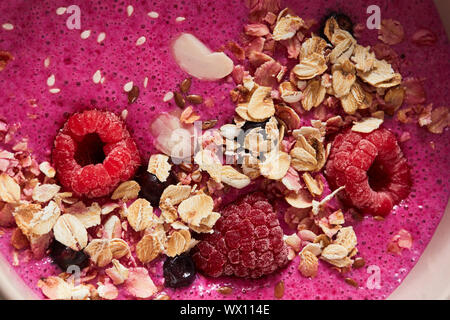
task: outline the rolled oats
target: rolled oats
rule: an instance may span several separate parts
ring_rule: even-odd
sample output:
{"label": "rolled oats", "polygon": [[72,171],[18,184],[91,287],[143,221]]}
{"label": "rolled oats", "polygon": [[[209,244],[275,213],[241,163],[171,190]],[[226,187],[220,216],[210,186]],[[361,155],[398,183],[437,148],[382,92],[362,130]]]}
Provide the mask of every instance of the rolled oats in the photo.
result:
{"label": "rolled oats", "polygon": [[169,176],[170,175],[171,165],[169,162],[169,158],[167,155],[159,154],[152,154],[149,160],[147,171],[150,173],[155,175],[161,182],[165,182]]}
{"label": "rolled oats", "polygon": [[273,38],[275,41],[286,40],[294,37],[296,33],[300,28],[304,26],[304,21],[299,17],[288,14],[280,18],[277,21],[273,31]]}
{"label": "rolled oats", "polygon": [[153,261],[162,251],[162,246],[157,236],[151,235],[152,234],[148,234],[143,236],[136,246],[136,253],[139,260],[144,264]]}
{"label": "rolled oats", "polygon": [[382,119],[371,117],[367,118],[365,118],[360,121],[354,123],[351,130],[356,132],[365,133],[369,133],[379,128],[382,123],[383,123],[383,119]]}
{"label": "rolled oats", "polygon": [[197,194],[181,202],[178,207],[178,212],[182,220],[189,225],[200,226],[201,221],[205,218],[212,214],[214,206],[214,202],[212,198],[205,194]]}
{"label": "rolled oats", "polygon": [[104,267],[112,262],[113,257],[112,252],[110,246],[110,241],[107,239],[94,239],[84,248],[84,252],[89,255],[91,260],[99,267]]}
{"label": "rolled oats", "polygon": [[221,174],[221,178],[222,182],[231,186],[238,189],[241,189],[249,185],[251,181],[250,178],[243,174],[238,171],[231,166],[227,165],[223,166],[222,165]]}
{"label": "rolled oats", "polygon": [[268,156],[264,162],[260,163],[259,167],[261,175],[269,179],[275,180],[279,180],[283,178],[286,174],[290,166],[291,161],[291,157],[285,152],[280,151],[278,152],[273,152]]}
{"label": "rolled oats", "polygon": [[269,118],[275,114],[275,109],[273,101],[271,97],[271,92],[272,88],[269,87],[259,86],[253,93],[248,104],[247,113],[251,118],[255,119],[264,120]]}
{"label": "rolled oats", "polygon": [[136,181],[132,180],[121,183],[117,188],[116,188],[111,197],[112,200],[122,199],[125,201],[132,199],[136,199],[138,196],[140,190],[140,186],[139,185]]}
{"label": "rolled oats", "polygon": [[317,76],[323,74],[327,70],[327,66],[325,57],[321,54],[315,52],[304,57],[292,70],[299,80],[307,80],[312,79]]}
{"label": "rolled oats", "polygon": [[44,184],[40,185],[37,185],[33,190],[32,198],[35,201],[43,203],[47,202],[54,198],[56,194],[60,191],[61,187],[55,184]]}
{"label": "rolled oats", "polygon": [[144,230],[148,227],[154,222],[154,218],[153,209],[151,205],[147,200],[143,199],[138,199],[133,202],[127,210],[127,219],[132,228],[136,231],[140,231]]}
{"label": "rolled oats", "polygon": [[85,205],[81,200],[65,210],[65,213],[73,215],[84,225],[86,229],[101,224],[101,208],[97,202],[92,203],[91,206],[87,207]]}
{"label": "rolled oats", "polygon": [[310,80],[306,88],[303,92],[302,103],[303,108],[307,111],[311,110],[314,107],[316,107],[320,105],[323,101],[325,97],[326,91],[326,89],[322,86],[320,81],[318,80]]}
{"label": "rolled oats", "polygon": [[86,229],[80,220],[78,220],[75,216],[68,214],[64,214],[59,217],[53,228],[54,235],[56,240],[65,245],[76,251],[79,251],[85,247],[86,247],[88,239]]}
{"label": "rolled oats", "polygon": [[1,200],[8,203],[17,203],[20,201],[20,197],[21,191],[20,187],[15,181],[15,180],[5,173],[0,174],[0,200]]}

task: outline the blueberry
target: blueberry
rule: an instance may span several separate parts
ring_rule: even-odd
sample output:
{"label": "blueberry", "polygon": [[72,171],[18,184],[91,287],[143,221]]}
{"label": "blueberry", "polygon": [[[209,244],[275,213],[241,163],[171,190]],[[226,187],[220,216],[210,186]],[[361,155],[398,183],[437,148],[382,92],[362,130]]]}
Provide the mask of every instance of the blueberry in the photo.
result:
{"label": "blueberry", "polygon": [[75,251],[68,247],[55,240],[54,240],[50,247],[50,255],[54,261],[63,271],[67,270],[69,266],[74,265],[78,266],[82,269],[88,266],[89,262],[88,256],[82,251]]}
{"label": "blueberry", "polygon": [[146,199],[150,202],[153,207],[158,207],[159,205],[160,198],[165,188],[166,188],[170,185],[177,184],[177,180],[175,176],[171,173],[165,182],[161,182],[156,176],[148,172],[146,166],[141,166],[136,175],[136,181],[140,184],[141,190],[139,196]]}
{"label": "blueberry", "polygon": [[186,287],[191,285],[195,278],[196,272],[195,265],[190,255],[185,253],[178,256],[172,257],[174,258],[168,257],[163,264],[163,272],[165,280],[165,286],[173,288]]}

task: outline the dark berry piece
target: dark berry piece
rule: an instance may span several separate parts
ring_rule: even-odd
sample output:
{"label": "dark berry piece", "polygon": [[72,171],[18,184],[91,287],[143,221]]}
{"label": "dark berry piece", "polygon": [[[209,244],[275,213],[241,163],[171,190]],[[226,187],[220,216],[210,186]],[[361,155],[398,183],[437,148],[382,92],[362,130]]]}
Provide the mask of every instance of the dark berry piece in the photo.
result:
{"label": "dark berry piece", "polygon": [[141,167],[136,175],[136,181],[140,184],[141,190],[139,196],[146,199],[151,203],[153,207],[158,207],[159,205],[160,198],[165,188],[166,188],[170,185],[177,184],[177,180],[175,176],[171,173],[165,182],[161,182],[156,176],[148,172],[146,167]]}
{"label": "dark berry piece", "polygon": [[191,285],[195,278],[196,272],[195,265],[192,259],[189,254],[185,253],[180,255],[179,255],[172,258],[168,257],[165,261],[163,265],[163,272],[165,280],[165,286],[173,288],[186,287]]}
{"label": "dark berry piece", "polygon": [[261,122],[256,122],[246,121],[244,125],[243,124],[242,129],[245,133],[246,132],[252,129],[257,128],[265,129],[265,125],[267,124],[268,120]]}
{"label": "dark berry piece", "polygon": [[89,262],[88,256],[82,251],[75,251],[68,247],[55,240],[54,240],[50,247],[50,255],[56,264],[65,272],[71,265],[75,265],[82,269],[88,266]]}

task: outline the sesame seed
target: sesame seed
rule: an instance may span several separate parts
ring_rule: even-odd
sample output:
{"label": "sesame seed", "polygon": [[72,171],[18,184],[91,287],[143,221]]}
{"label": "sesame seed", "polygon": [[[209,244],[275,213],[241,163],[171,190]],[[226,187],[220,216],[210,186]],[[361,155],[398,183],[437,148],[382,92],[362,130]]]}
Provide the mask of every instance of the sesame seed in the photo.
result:
{"label": "sesame seed", "polygon": [[93,77],[93,81],[96,85],[97,84],[101,81],[101,74],[100,70],[98,70],[94,73]]}
{"label": "sesame seed", "polygon": [[50,57],[47,57],[44,61],[44,67],[47,68],[49,67],[50,63]]}
{"label": "sesame seed", "polygon": [[176,20],[176,22],[182,22],[186,20],[186,18],[184,17],[178,17],[174,20]]}
{"label": "sesame seed", "polygon": [[101,34],[100,32],[97,38],[97,42],[100,43],[106,38],[106,36],[105,32],[101,32]]}
{"label": "sesame seed", "polygon": [[62,15],[66,12],[67,8],[65,7],[60,7],[56,9],[56,14],[58,15]]}
{"label": "sesame seed", "polygon": [[129,18],[133,13],[134,11],[134,9],[132,5],[128,5],[127,8],[127,14]]}
{"label": "sesame seed", "polygon": [[126,119],[128,115],[128,111],[129,110],[125,109],[121,112],[121,116],[123,120],[127,120]]}
{"label": "sesame seed", "polygon": [[90,37],[91,31],[92,30],[86,30],[82,32],[80,36],[82,37],[80,38],[84,40]]}
{"label": "sesame seed", "polygon": [[145,43],[146,40],[145,36],[141,36],[143,37],[138,38],[136,42],[136,46],[139,46]]}
{"label": "sesame seed", "polygon": [[163,100],[165,102],[167,102],[173,99],[174,95],[173,92],[169,91],[171,92],[168,92],[164,95]]}
{"label": "sesame seed", "polygon": [[60,92],[60,89],[58,88],[53,88],[49,89],[49,92],[53,94],[56,94]]}
{"label": "sesame seed", "polygon": [[159,14],[157,13],[158,12],[152,11],[148,13],[148,15],[150,18],[154,18],[155,19],[159,17]]}
{"label": "sesame seed", "polygon": [[50,87],[52,87],[55,83],[55,76],[53,73],[52,75],[48,77],[47,81],[47,85]]}
{"label": "sesame seed", "polygon": [[144,79],[143,86],[144,84],[144,88],[146,88],[148,84],[148,77],[145,77]]}
{"label": "sesame seed", "polygon": [[9,31],[13,30],[14,28],[14,26],[10,23],[4,23],[2,26],[3,29]]}
{"label": "sesame seed", "polygon": [[123,88],[125,92],[127,92],[131,91],[131,90],[133,87],[133,81],[129,81],[131,82],[126,83]]}

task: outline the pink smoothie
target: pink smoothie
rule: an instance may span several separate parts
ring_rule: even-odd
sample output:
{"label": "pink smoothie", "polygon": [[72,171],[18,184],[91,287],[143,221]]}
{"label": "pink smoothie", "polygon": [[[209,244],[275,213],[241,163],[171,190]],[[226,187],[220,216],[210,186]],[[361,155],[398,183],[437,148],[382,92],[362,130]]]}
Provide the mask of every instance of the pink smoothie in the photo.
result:
{"label": "pink smoothie", "polygon": [[[231,40],[238,40],[249,11],[242,2],[237,0],[143,1],[76,1],[81,10],[81,30],[70,30],[65,26],[69,14],[57,15],[56,8],[70,6],[72,2],[62,1],[0,1],[0,25],[7,22],[15,26],[10,32],[0,28],[0,50],[9,51],[15,58],[0,75],[0,116],[10,123],[19,122],[23,125],[17,134],[30,137],[29,143],[39,161],[48,160],[52,144],[57,131],[71,113],[87,108],[97,107],[119,113],[125,109],[129,110],[126,122],[140,149],[143,159],[147,159],[154,150],[148,128],[154,115],[177,108],[173,102],[163,103],[164,93],[174,90],[186,76],[178,67],[171,56],[169,46],[171,39],[181,32],[193,33],[213,50],[217,50]],[[399,135],[407,130],[412,137],[401,146],[412,168],[414,182],[411,194],[382,222],[366,217],[362,222],[354,221],[347,213],[346,222],[354,226],[358,238],[360,255],[366,260],[366,266],[343,276],[324,263],[320,263],[318,275],[315,279],[303,278],[297,269],[298,257],[284,269],[268,277],[257,280],[243,280],[231,278],[211,279],[198,275],[192,287],[166,291],[174,299],[274,299],[274,285],[283,279],[285,286],[284,299],[384,299],[399,285],[418,260],[431,238],[443,214],[450,193],[449,130],[437,136],[414,124],[407,125],[388,120],[385,125]],[[378,0],[383,19],[392,18],[399,20],[405,29],[405,41],[393,47],[402,58],[401,72],[404,77],[413,76],[423,78],[428,100],[436,106],[445,106],[450,88],[450,47],[432,0],[404,0],[398,1]],[[224,81],[206,82],[194,80],[190,91],[213,99],[214,107],[196,106],[195,110],[201,115],[203,120],[219,119],[218,125],[232,120],[235,107],[229,97],[229,91],[234,87],[233,83]],[[341,1],[282,1],[282,8],[288,6],[304,19],[315,18],[318,22],[330,11],[340,11],[350,16],[355,23],[365,24],[367,1]],[[59,268],[52,264],[48,257],[40,261],[23,262],[14,269],[39,297],[43,297],[36,284],[40,278],[60,273]],[[394,255],[387,252],[388,241],[402,228],[410,232],[414,240],[412,249],[403,251],[402,255]],[[418,47],[411,43],[413,33],[424,26],[437,35],[438,41],[434,46]],[[122,86],[131,81],[141,89],[136,103],[129,105]],[[12,250],[9,229],[0,239],[0,253],[12,263]],[[381,279],[379,288],[369,289],[367,285],[369,265],[379,267]],[[363,45],[376,44],[377,30],[365,30],[359,41]],[[149,266],[150,273],[156,284],[162,283],[161,261]],[[45,81],[54,73],[56,80],[54,87],[62,90],[56,94],[51,94]],[[217,293],[216,288],[225,285],[234,288],[233,294],[226,296]],[[95,84],[92,79],[98,69],[105,78],[104,84]],[[358,289],[343,282],[344,277],[351,277],[359,283]],[[128,3],[134,6],[134,13],[128,18],[126,10]],[[90,37],[84,40],[79,35],[84,30],[91,30]],[[96,39],[101,32],[106,32],[106,39],[99,44]],[[136,39],[146,36],[146,43],[136,47]],[[146,14],[151,11],[159,12],[159,18],[153,19]],[[46,68],[43,61],[50,57],[50,65]],[[147,89],[143,84],[145,77],[149,77]],[[187,19],[176,23],[176,18],[181,16]],[[32,106],[31,99],[36,99],[37,106]],[[433,141],[435,149],[430,146]]]}

